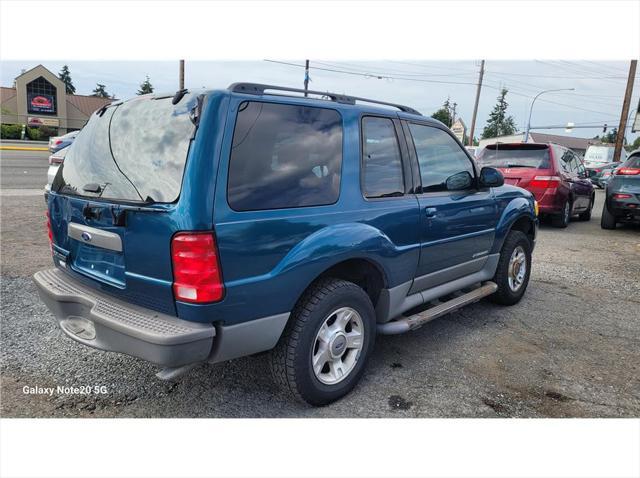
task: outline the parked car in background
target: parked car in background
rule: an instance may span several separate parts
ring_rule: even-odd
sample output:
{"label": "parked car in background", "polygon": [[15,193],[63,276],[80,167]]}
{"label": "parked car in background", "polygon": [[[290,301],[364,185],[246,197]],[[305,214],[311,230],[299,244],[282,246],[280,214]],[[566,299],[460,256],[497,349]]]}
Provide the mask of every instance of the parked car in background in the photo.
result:
{"label": "parked car in background", "polygon": [[509,143],[488,145],[481,151],[478,160],[481,167],[493,167],[499,169],[504,176],[506,183],[521,187],[533,193],[539,205],[540,214],[550,216],[555,227],[566,228],[572,217],[576,215],[582,220],[589,221],[595,198],[593,185],[587,178],[587,172],[578,155],[571,150],[553,143]]}
{"label": "parked car in background", "polygon": [[60,136],[54,137],[49,138],[49,151],[54,153],[68,146],[73,143],[79,132],[79,131],[73,131],[64,135]]}
{"label": "parked car in background", "polygon": [[587,168],[587,173],[590,180],[594,185],[602,189],[611,176],[612,171],[622,163],[618,162],[613,162],[602,165],[601,167]]}
{"label": "parked car in background", "polygon": [[60,166],[64,161],[64,159],[71,145],[69,145],[61,149],[50,155],[48,160],[49,166],[47,173],[47,183],[45,187],[46,190],[49,190],[51,185]]}
{"label": "parked car in background", "polygon": [[479,148],[476,146],[465,146],[465,149],[469,152],[471,156],[475,159]]}
{"label": "parked car in background", "polygon": [[606,193],[601,220],[601,227],[604,229],[615,229],[618,222],[627,222],[631,221],[640,222],[640,150],[636,150],[630,154],[627,160],[620,166],[616,168],[610,180],[606,186]]}
{"label": "parked car in background", "polygon": [[[589,145],[584,156],[584,166],[588,169],[594,169],[602,167],[613,162],[615,147],[614,145]],[[627,154],[623,147],[621,153],[619,160],[619,162],[623,162],[626,160]]]}
{"label": "parked car in background", "polygon": [[271,369],[277,382],[294,397],[317,406],[329,403],[348,393],[357,384],[372,353],[376,334],[401,334],[485,296],[502,305],[516,304],[525,293],[532,267],[531,256],[537,232],[536,203],[531,193],[505,184],[501,173],[493,168],[479,169],[446,126],[407,107],[330,93],[278,87],[243,83],[221,90],[180,90],[174,95],[148,95],[110,105],[93,114],[67,155],[47,195],[49,239],[55,267],[34,274],[39,292],[66,334],[83,345],[128,354],[166,367],[159,376],[171,379],[199,362],[215,363],[270,350]]}

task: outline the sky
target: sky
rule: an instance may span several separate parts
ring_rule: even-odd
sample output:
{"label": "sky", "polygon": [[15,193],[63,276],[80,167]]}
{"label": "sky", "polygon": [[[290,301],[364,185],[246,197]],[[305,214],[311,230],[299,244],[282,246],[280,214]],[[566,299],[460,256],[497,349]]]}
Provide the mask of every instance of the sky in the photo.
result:
{"label": "sky", "polygon": [[[602,124],[609,125],[609,131],[619,123],[629,66],[627,61],[532,60],[528,61],[508,61],[488,60],[485,64],[483,86],[480,98],[475,136],[479,137],[502,86],[507,88],[508,113],[514,117],[519,131],[524,131],[532,98],[542,90],[572,88],[576,90],[545,93],[535,103],[531,121],[532,131],[589,138],[602,134]],[[323,59],[310,59],[310,89],[353,95],[408,105],[426,115],[432,115],[447,98],[457,105],[456,114],[470,127],[481,61],[418,61],[414,60],[360,61],[335,61]],[[46,61],[6,61],[1,64],[0,78],[2,86],[11,86],[15,77],[24,69],[29,69],[41,63],[56,74],[64,64],[68,64],[77,94],[90,94],[97,82],[106,85],[106,90],[118,98],[127,98],[135,95],[140,84],[148,74],[156,92],[174,92],[178,87],[178,61]],[[185,87],[223,88],[234,82],[255,82],[303,88],[304,60],[270,58],[256,61],[185,61]],[[640,68],[636,75],[631,105],[631,126],[640,96]],[[568,134],[564,128],[548,129],[547,126],[563,126],[569,123],[598,127],[576,128]],[[639,135],[627,128],[627,139],[630,143]]]}

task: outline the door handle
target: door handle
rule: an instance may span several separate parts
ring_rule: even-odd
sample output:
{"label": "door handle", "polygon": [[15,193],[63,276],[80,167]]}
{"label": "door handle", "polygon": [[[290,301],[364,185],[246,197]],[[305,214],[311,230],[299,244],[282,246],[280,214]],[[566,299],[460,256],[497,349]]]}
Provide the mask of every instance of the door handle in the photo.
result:
{"label": "door handle", "polygon": [[437,209],[433,207],[426,207],[424,210],[426,217],[433,217],[436,215]]}

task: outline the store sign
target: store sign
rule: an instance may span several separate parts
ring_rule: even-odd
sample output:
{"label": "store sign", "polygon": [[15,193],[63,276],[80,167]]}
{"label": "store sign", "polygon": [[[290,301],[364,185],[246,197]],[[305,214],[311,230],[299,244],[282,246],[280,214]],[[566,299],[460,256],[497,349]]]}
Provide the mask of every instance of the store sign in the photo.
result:
{"label": "store sign", "polygon": [[466,127],[463,121],[459,119],[454,122],[454,123],[451,128],[451,130],[456,137],[462,142],[463,142],[464,137],[466,134]]}
{"label": "store sign", "polygon": [[34,126],[44,126],[59,127],[59,120],[56,118],[52,118],[28,117],[28,125],[33,127]]}
{"label": "store sign", "polygon": [[28,113],[45,113],[56,114],[56,111],[54,103],[54,98],[52,95],[40,94],[32,94],[34,93],[28,95]]}

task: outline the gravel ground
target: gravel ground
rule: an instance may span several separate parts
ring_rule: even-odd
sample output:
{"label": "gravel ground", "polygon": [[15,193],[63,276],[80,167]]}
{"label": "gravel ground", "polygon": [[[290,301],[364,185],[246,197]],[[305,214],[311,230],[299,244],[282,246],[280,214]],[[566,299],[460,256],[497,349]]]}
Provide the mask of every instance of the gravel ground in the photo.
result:
{"label": "gravel ground", "polygon": [[[2,375],[0,413],[6,417],[482,417],[640,417],[640,227],[623,226],[614,231],[600,230],[599,223],[603,194],[598,190],[598,201],[590,223],[574,222],[565,230],[541,226],[530,286],[523,300],[514,307],[502,307],[481,301],[406,335],[378,337],[375,353],[359,386],[349,396],[327,407],[314,408],[291,402],[272,383],[265,355],[243,358],[223,364],[200,366],[173,384],[156,380],[157,367],[125,356],[91,350],[64,336],[43,304],[39,301],[31,277],[32,273],[51,264],[45,231],[43,199],[36,196],[2,196],[2,307],[0,369]],[[107,393],[35,395],[23,393],[23,387],[104,386]]]}

